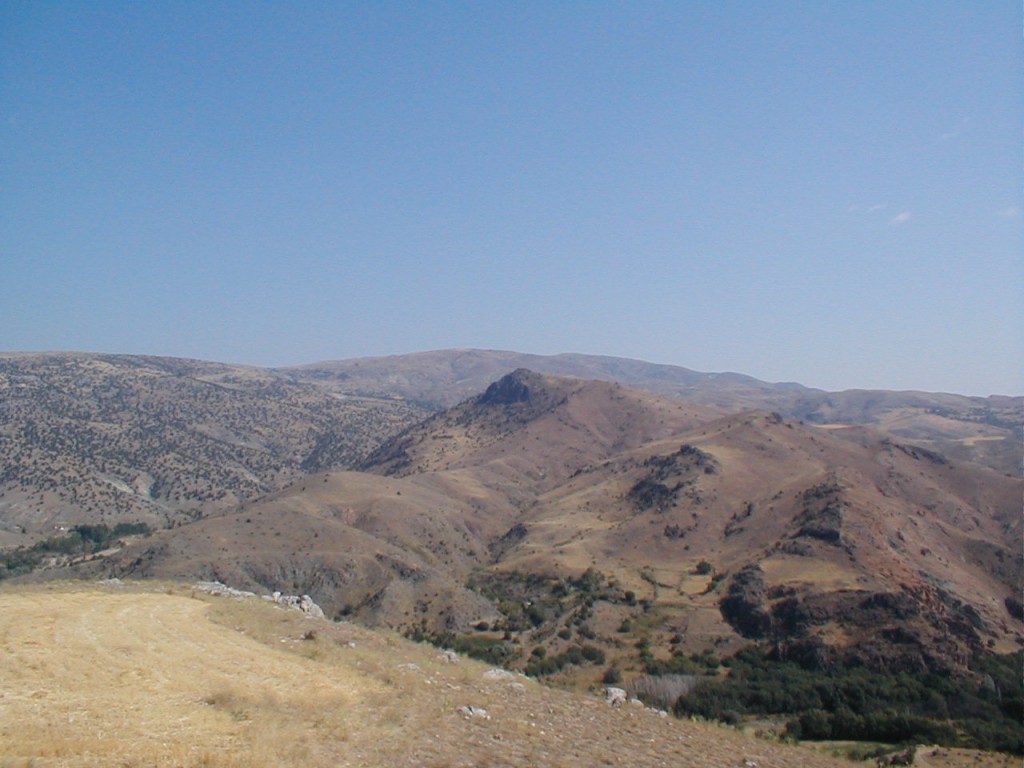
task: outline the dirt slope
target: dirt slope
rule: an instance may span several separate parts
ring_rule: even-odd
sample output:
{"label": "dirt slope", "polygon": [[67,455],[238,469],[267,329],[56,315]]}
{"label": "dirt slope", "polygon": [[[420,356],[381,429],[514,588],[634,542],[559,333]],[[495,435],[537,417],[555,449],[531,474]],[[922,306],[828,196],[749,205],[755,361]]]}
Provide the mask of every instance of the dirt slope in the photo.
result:
{"label": "dirt slope", "polygon": [[0,354],[0,544],[27,544],[60,528],[80,523],[145,522],[157,528],[234,506],[282,487],[291,479],[323,467],[353,465],[386,438],[426,416],[430,412],[392,397],[376,398],[340,395],[274,370],[170,358],[66,353],[42,354]]}
{"label": "dirt slope", "polygon": [[438,407],[450,407],[484,390],[491,382],[521,367],[547,375],[614,382],[627,387],[732,411],[756,410],[775,411],[786,417],[818,424],[870,425],[957,459],[981,463],[1006,473],[1018,476],[1024,451],[1020,436],[1024,421],[1024,398],[1007,396],[971,397],[947,393],[877,390],[820,391],[792,383],[769,383],[736,373],[703,373],[679,367],[605,356],[570,354],[544,356],[492,350],[454,349],[395,356],[326,362],[287,370],[298,379],[314,381],[330,391],[389,394]]}
{"label": "dirt slope", "polygon": [[[189,587],[146,588],[118,585],[0,592],[0,751],[4,765],[73,768],[99,766],[197,767],[332,766],[508,767],[626,765],[639,767],[717,768],[755,761],[763,768],[836,768],[849,764],[807,750],[759,740],[722,727],[676,719],[631,706],[613,709],[596,697],[551,690],[524,679],[490,679],[486,667],[467,660],[445,664],[436,649],[351,626],[312,620],[259,600],[239,601],[190,594]],[[462,705],[486,708],[489,718],[466,718],[456,711]]]}
{"label": "dirt slope", "polygon": [[[527,665],[537,644],[554,654],[595,643],[627,674],[645,668],[644,648],[663,661],[675,652],[731,651],[752,640],[766,641],[779,653],[823,668],[842,660],[886,670],[964,670],[970,655],[986,648],[1009,653],[1024,640],[1014,598],[1020,581],[1019,528],[1020,480],[977,465],[952,461],[868,428],[825,429],[758,412],[722,416],[719,411],[599,382],[555,378],[518,370],[476,397],[401,434],[373,456],[367,472],[333,472],[310,477],[248,506],[154,535],[76,569],[88,577],[216,578],[241,588],[311,593],[331,617],[348,616],[410,634],[478,633],[474,643],[498,643],[502,662]],[[601,664],[580,666],[584,686],[600,676]],[[586,590],[572,583],[590,568],[599,575]]]}
{"label": "dirt slope", "polygon": [[[737,374],[713,374],[625,359],[574,354],[547,356],[480,350],[446,350],[391,357],[349,360],[288,369],[270,369],[173,358],[79,353],[0,353],[0,547],[29,545],[58,529],[79,524],[145,522],[155,528],[175,524],[275,491],[303,473],[353,467],[391,436],[442,408],[475,396],[500,377],[522,366],[549,375],[611,382],[704,407],[732,412],[756,409],[822,425],[867,424],[886,431],[898,439],[1018,477],[1024,453],[1020,437],[1024,399],[1017,397],[970,397],[933,393],[876,391],[821,392],[792,384],[770,384]],[[601,432],[598,418],[594,437],[615,437]]]}

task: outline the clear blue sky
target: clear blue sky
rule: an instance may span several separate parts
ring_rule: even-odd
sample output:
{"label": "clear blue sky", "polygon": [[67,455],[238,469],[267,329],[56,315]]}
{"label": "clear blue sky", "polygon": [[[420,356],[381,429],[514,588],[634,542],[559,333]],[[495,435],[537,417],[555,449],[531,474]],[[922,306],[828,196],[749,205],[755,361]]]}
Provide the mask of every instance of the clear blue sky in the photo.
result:
{"label": "clear blue sky", "polygon": [[75,350],[170,355],[272,366],[455,347],[608,354],[836,389],[862,387],[1024,395],[1024,206],[1022,202],[1024,75],[1020,0],[886,2],[267,2],[4,2],[0,11],[0,350]]}

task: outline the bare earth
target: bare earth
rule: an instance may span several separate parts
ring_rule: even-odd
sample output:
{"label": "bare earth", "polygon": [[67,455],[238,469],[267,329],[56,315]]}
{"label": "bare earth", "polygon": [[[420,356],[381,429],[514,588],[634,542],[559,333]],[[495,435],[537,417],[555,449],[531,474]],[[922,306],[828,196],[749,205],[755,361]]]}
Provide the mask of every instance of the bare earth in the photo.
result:
{"label": "bare earth", "polygon": [[[823,768],[852,765],[819,753],[751,737],[717,725],[679,720],[631,705],[613,709],[597,697],[555,691],[523,678],[496,680],[485,676],[488,668],[470,660],[446,663],[436,649],[349,625],[315,621],[259,600],[239,601],[190,593],[189,587],[53,586],[0,592],[0,767],[63,766],[216,766],[602,766],[719,768],[754,761],[763,768]],[[489,718],[466,717],[456,710],[465,705],[486,708]]]}

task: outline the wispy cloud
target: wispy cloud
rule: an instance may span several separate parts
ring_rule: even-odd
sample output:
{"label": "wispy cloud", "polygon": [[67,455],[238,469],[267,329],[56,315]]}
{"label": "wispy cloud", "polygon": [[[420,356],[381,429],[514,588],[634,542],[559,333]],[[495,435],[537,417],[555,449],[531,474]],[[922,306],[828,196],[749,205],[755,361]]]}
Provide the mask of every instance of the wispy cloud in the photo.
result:
{"label": "wispy cloud", "polygon": [[882,203],[869,205],[853,204],[847,207],[847,212],[852,213],[862,212],[873,213],[886,208],[886,204]]}
{"label": "wispy cloud", "polygon": [[996,212],[999,217],[1010,219],[1016,218],[1020,216],[1020,210],[1016,205],[1011,205]]}
{"label": "wispy cloud", "polygon": [[901,225],[907,222],[911,219],[911,211],[903,211],[892,218],[889,222],[890,225],[897,226]]}
{"label": "wispy cloud", "polygon": [[959,120],[953,128],[939,135],[939,142],[946,142],[954,139],[961,135],[967,128],[971,122],[969,118],[964,117]]}

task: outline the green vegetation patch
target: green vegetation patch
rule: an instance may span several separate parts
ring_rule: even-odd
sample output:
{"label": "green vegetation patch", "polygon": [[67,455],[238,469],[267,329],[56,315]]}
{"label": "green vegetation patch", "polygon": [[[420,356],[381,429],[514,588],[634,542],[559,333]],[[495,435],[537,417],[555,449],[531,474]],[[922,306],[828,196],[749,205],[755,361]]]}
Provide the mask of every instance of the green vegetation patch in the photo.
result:
{"label": "green vegetation patch", "polygon": [[138,535],[149,535],[152,531],[146,523],[119,523],[112,528],[104,524],[92,525],[81,525],[73,527],[67,535],[52,537],[37,543],[30,547],[20,547],[0,554],[0,579],[11,577],[30,572],[40,566],[45,559],[54,557],[63,558],[71,558],[93,554],[107,548],[113,543],[124,537]]}
{"label": "green vegetation patch", "polygon": [[758,649],[749,648],[722,662],[729,674],[705,678],[677,700],[673,709],[678,716],[699,716],[735,724],[745,717],[788,716],[787,735],[799,739],[877,741],[891,743],[933,743],[1024,754],[1024,734],[1021,724],[1024,713],[1024,686],[1021,679],[1024,651],[1007,656],[988,655],[974,660],[969,674],[955,676],[920,673],[880,674],[861,667],[832,669],[826,672],[807,670],[794,663],[770,659]]}

